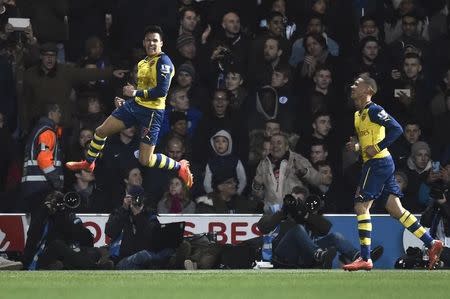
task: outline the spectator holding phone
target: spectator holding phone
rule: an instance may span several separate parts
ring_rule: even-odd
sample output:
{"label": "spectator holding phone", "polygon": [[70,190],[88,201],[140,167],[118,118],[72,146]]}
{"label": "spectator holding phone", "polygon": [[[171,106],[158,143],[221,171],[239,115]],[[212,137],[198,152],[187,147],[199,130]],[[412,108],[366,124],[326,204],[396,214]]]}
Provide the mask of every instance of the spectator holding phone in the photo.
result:
{"label": "spectator holding phone", "polygon": [[13,132],[16,128],[17,116],[17,98],[21,99],[22,95],[24,73],[26,68],[38,61],[39,53],[37,44],[37,40],[34,36],[32,27],[29,19],[22,18],[18,18],[18,9],[8,1],[0,0],[0,56],[3,56],[2,60],[0,73],[6,74],[13,81],[8,83],[1,88],[0,97],[5,96],[3,99],[3,110],[7,115],[10,128]]}
{"label": "spectator holding phone", "polygon": [[17,17],[18,13],[16,7],[6,3],[5,2],[4,0],[0,0],[0,41],[2,42],[8,39],[9,36],[14,30],[13,26],[8,22],[10,18],[14,18]]}
{"label": "spectator holding phone", "polygon": [[429,194],[430,186],[443,178],[440,166],[431,160],[431,151],[430,147],[426,142],[418,141],[412,145],[411,153],[407,161],[407,165],[403,170],[407,176],[408,184],[405,191],[405,197],[408,201],[403,202],[404,207],[413,213],[419,213],[423,212],[427,205],[429,198]]}
{"label": "spectator holding phone", "polygon": [[426,135],[429,135],[429,127],[431,123],[430,114],[427,104],[427,100],[429,95],[429,91],[424,78],[422,63],[422,60],[420,56],[414,53],[409,53],[404,56],[401,69],[393,69],[391,73],[391,88],[386,89],[387,93],[384,98],[393,100],[385,104],[388,110],[392,112],[392,116],[399,120],[400,124],[404,125],[407,119],[417,119]]}

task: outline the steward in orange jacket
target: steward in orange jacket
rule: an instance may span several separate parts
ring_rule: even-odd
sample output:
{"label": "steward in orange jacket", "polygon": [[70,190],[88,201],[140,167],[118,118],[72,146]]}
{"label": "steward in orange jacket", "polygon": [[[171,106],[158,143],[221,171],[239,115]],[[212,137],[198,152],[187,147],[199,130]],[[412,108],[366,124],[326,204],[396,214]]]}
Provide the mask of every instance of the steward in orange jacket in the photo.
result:
{"label": "steward in orange jacket", "polygon": [[24,167],[22,179],[22,197],[29,201],[29,205],[33,206],[42,202],[39,198],[43,199],[50,191],[57,190],[61,190],[63,186],[63,171],[61,157],[61,150],[59,142],[59,137],[57,126],[60,123],[62,114],[58,104],[49,104],[45,107],[47,112],[46,116],[41,117],[36,126],[33,130],[28,139],[25,150]]}

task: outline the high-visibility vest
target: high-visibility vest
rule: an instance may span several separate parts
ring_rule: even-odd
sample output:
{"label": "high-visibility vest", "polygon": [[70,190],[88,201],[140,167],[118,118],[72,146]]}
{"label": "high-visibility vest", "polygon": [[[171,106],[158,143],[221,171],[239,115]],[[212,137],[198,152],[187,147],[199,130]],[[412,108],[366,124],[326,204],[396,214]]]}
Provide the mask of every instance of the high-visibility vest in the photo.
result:
{"label": "high-visibility vest", "polygon": [[22,194],[24,197],[47,190],[52,190],[43,171],[39,168],[37,158],[38,155],[41,150],[41,146],[38,142],[39,137],[44,131],[50,130],[55,133],[55,145],[52,153],[54,161],[53,165],[61,180],[63,180],[63,171],[61,159],[61,150],[56,132],[56,127],[53,121],[47,118],[41,118],[38,124],[33,131],[28,140],[25,149],[24,163],[22,181]]}

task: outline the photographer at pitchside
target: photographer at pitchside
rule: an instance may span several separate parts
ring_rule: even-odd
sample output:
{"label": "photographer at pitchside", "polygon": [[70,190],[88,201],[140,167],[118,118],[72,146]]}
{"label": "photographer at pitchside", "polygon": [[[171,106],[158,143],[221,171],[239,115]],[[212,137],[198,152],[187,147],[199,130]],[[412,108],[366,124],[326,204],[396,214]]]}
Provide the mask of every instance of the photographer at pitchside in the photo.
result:
{"label": "photographer at pitchside", "polygon": [[[262,253],[263,259],[267,261],[271,260],[275,267],[284,268],[307,268],[316,267],[328,269],[332,267],[332,262],[338,251],[340,254],[339,260],[343,263],[357,259],[361,254],[342,234],[334,232],[330,232],[332,225],[328,220],[317,212],[322,204],[320,197],[312,195],[308,196],[307,190],[301,187],[294,187],[291,194],[289,194],[284,197],[282,206],[277,205],[271,206],[272,213],[267,213],[259,220],[258,225],[259,230],[264,234],[264,243]],[[377,259],[382,255],[383,249],[380,245],[373,249],[373,259]]]}
{"label": "photographer at pitchside", "polygon": [[439,259],[444,263],[444,267],[450,267],[450,204],[448,200],[449,196],[449,173],[446,169],[450,169],[450,165],[441,170],[445,175],[443,180],[440,180],[432,185],[429,193],[430,201],[429,205],[422,215],[420,219],[421,224],[427,227],[430,227],[430,233],[433,238],[440,240],[444,243],[443,250]]}
{"label": "photographer at pitchside", "polygon": [[45,199],[44,203],[37,210],[33,216],[27,234],[27,241],[25,247],[23,261],[24,269],[33,270],[76,270],[99,269],[112,269],[113,265],[112,261],[107,258],[107,252],[99,248],[93,248],[93,236],[89,229],[84,227],[80,218],[76,217],[73,211],[80,203],[80,198],[73,192],[65,194],[58,191],[52,191]]}
{"label": "photographer at pitchside", "polygon": [[116,264],[116,269],[123,270],[152,269],[167,268],[169,263],[170,258],[175,252],[175,248],[161,248],[160,243],[160,230],[161,226],[156,213],[148,210],[144,203],[144,190],[141,186],[135,185],[129,185],[126,190],[126,194],[123,200],[123,205],[110,214],[105,230],[106,235],[111,238],[110,253],[111,257]]}

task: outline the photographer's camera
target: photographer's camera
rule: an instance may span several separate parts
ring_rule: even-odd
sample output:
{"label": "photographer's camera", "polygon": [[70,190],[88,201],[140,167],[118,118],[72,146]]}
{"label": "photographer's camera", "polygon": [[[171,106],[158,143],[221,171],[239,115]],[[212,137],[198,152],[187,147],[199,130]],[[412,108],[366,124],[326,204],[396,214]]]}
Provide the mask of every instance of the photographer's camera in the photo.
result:
{"label": "photographer's camera", "polygon": [[59,191],[52,191],[47,197],[45,201],[45,204],[52,213],[53,213],[57,211],[61,211],[67,208],[70,209],[75,209],[79,206],[81,202],[81,198],[79,194],[75,192],[69,192],[65,193],[65,194]]}
{"label": "photographer's camera", "polygon": [[132,199],[131,204],[135,207],[141,207],[143,205],[144,201],[143,196],[132,196]]}
{"label": "photographer's camera", "polygon": [[283,210],[286,215],[290,215],[297,223],[303,223],[310,213],[314,213],[318,212],[323,205],[323,199],[316,195],[310,195],[305,199],[297,198],[291,194],[287,194],[284,198]]}

